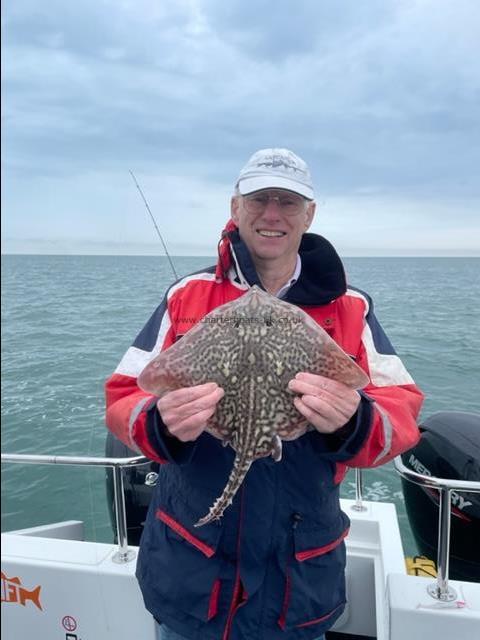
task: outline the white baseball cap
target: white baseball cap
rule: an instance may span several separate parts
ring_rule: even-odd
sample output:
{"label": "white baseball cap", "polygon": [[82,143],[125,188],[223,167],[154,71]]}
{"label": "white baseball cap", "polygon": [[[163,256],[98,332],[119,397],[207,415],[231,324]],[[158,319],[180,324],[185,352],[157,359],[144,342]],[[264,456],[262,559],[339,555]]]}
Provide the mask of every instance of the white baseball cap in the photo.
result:
{"label": "white baseball cap", "polygon": [[242,196],[263,189],[274,188],[285,189],[297,193],[310,200],[314,200],[314,194],[311,174],[305,161],[288,149],[278,148],[261,149],[254,153],[240,172],[236,186]]}

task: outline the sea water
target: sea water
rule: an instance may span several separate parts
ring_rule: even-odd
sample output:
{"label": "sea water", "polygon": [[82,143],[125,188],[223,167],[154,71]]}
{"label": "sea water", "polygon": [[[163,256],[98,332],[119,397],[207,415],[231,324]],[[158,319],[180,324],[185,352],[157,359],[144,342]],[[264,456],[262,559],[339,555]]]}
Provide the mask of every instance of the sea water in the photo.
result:
{"label": "sea water", "polygon": [[[104,456],[105,440],[103,383],[158,304],[173,277],[165,257],[2,255],[2,452],[94,456]],[[479,412],[480,378],[480,258],[345,258],[349,283],[368,292],[374,300],[375,312],[407,368],[426,396],[421,419],[441,410]],[[105,471],[101,469],[4,464],[2,468],[2,531],[71,519],[85,521],[87,539],[108,542],[113,538],[105,495]],[[391,463],[364,473],[365,499],[395,502],[398,511],[405,553],[412,556],[416,550],[405,513],[400,481]],[[213,257],[175,257],[174,262],[180,276],[213,264]],[[350,471],[342,486],[342,497],[355,497],[355,477]]]}

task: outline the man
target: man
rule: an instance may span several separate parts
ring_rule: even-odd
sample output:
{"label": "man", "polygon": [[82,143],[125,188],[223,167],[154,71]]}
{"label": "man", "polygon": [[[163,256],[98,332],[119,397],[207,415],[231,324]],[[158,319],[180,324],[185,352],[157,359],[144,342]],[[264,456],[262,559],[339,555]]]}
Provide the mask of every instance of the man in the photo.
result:
{"label": "man", "polygon": [[[321,236],[306,233],[316,213],[311,175],[304,161],[287,149],[263,149],[254,154],[240,173],[231,202],[231,218],[220,240],[218,265],[175,282],[106,385],[108,427],[129,446],[162,464],[141,542],[137,571],[146,606],[158,622],[159,638],[198,640],[319,640],[341,614],[345,604],[345,538],[350,523],[339,507],[339,487],[348,467],[369,467],[382,464],[415,445],[419,436],[415,421],[423,398],[375,318],[369,296],[347,286],[343,266],[332,245]],[[203,430],[225,392],[214,383],[176,390],[159,399],[142,392],[136,384],[136,376],[159,351],[169,347],[210,310],[239,297],[254,283],[290,303],[303,307],[369,375],[371,382],[361,393],[321,376],[300,371],[288,385],[295,394],[293,403],[314,428],[294,441],[284,442],[281,462],[263,457],[252,465],[241,488],[220,521],[197,528],[193,525],[206,511],[213,496],[219,495],[231,470],[234,451]]]}

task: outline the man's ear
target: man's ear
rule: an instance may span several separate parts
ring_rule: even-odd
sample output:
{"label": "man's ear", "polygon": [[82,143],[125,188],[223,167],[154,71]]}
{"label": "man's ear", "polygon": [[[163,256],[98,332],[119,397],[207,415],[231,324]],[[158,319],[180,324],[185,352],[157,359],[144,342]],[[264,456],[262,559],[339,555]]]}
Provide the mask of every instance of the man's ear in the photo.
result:
{"label": "man's ear", "polygon": [[307,210],[305,214],[305,231],[307,231],[310,227],[313,221],[315,215],[316,207],[316,203],[313,201],[308,204]]}
{"label": "man's ear", "polygon": [[239,217],[238,211],[240,204],[240,197],[238,196],[232,196],[231,201],[231,219],[232,219],[234,223],[238,225]]}

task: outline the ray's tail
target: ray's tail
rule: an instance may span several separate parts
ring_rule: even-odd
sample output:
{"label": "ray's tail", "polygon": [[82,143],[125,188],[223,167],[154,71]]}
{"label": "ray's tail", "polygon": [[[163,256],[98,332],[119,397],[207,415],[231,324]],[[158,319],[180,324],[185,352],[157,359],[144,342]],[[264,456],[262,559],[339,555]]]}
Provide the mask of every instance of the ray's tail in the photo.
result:
{"label": "ray's tail", "polygon": [[213,505],[210,509],[207,515],[200,519],[194,526],[199,527],[214,520],[220,519],[226,509],[232,502],[233,498],[238,490],[244,479],[253,461],[250,457],[237,453],[234,461],[232,470],[225,487],[220,497],[216,499]]}

